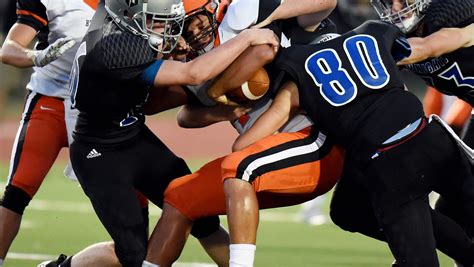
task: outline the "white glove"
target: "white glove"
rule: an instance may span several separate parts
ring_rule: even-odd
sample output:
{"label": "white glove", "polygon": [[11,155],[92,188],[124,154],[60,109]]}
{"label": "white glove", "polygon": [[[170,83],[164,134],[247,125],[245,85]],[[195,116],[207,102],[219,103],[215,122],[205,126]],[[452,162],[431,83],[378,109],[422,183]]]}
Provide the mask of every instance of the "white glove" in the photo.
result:
{"label": "white glove", "polygon": [[42,67],[50,63],[55,60],[61,56],[75,45],[75,41],[68,37],[66,38],[60,38],[43,50],[31,50],[27,52],[28,57],[32,60],[34,65],[38,67]]}

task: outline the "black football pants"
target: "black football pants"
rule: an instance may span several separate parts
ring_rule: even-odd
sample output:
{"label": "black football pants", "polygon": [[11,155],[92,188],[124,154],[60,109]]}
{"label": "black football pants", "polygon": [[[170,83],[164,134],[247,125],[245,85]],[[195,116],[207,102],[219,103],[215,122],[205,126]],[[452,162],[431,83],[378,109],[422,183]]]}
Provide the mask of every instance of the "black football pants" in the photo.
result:
{"label": "black football pants", "polygon": [[[170,182],[174,179],[190,173],[186,163],[171,151],[147,128],[143,128],[139,134],[131,139],[120,143],[109,144],[91,143],[76,139],[70,146],[70,155],[73,168],[85,193],[90,199],[96,213],[115,243],[115,251],[122,265],[126,267],[141,267],[146,255],[148,238],[146,224],[141,212],[141,208],[135,190],[139,191],[155,204],[162,207],[163,201],[163,193]],[[203,237],[216,231],[219,227],[219,218],[216,216],[196,221],[193,226],[192,234],[197,237]]]}
{"label": "black football pants", "polygon": [[404,144],[385,152],[371,162],[366,169],[360,170],[359,166],[351,166],[348,160],[342,178],[336,188],[331,205],[331,217],[336,224],[345,230],[364,234],[380,240],[387,240],[392,251],[400,266],[418,266],[422,267],[439,266],[435,248],[437,247],[446,254],[464,264],[474,264],[474,247],[461,227],[451,219],[429,207],[427,196],[430,191],[435,190],[446,197],[461,204],[460,208],[469,225],[474,222],[474,180],[467,160],[452,139],[438,123],[432,122],[416,136]]}

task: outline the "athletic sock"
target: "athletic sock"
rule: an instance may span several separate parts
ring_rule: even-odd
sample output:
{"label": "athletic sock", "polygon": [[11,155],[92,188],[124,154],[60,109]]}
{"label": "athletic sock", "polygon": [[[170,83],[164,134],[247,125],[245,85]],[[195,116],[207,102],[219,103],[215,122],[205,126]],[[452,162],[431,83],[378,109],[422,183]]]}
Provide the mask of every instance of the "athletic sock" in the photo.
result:
{"label": "athletic sock", "polygon": [[147,261],[143,261],[142,267],[159,267],[159,265],[151,263]]}
{"label": "athletic sock", "polygon": [[2,267],[4,262],[4,260],[2,259],[0,259],[0,267]]}
{"label": "athletic sock", "polygon": [[256,248],[256,245],[250,244],[232,244],[228,247],[230,248],[230,254],[229,267],[252,267],[253,265]]}

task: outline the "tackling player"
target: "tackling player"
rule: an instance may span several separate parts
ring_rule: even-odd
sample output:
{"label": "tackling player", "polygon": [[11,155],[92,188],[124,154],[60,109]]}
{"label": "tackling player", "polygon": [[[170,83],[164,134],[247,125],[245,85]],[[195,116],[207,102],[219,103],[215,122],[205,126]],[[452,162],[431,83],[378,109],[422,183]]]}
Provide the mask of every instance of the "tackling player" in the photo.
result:
{"label": "tackling player", "polygon": [[[155,204],[162,206],[162,193],[171,180],[190,172],[183,160],[172,153],[144,124],[143,104],[151,91],[164,86],[201,83],[215,76],[222,71],[249,46],[261,44],[278,45],[272,31],[266,30],[247,30],[233,40],[203,56],[187,63],[158,59],[173,50],[182,32],[184,10],[180,0],[156,0],[148,1],[122,0],[118,1],[106,0],[104,9],[99,8],[91,23],[89,30],[79,48],[71,75],[72,105],[80,111],[70,152],[72,163],[83,189],[90,199],[98,216],[114,241],[116,254],[123,266],[141,266],[146,255],[147,239],[146,227],[134,189],[141,192]],[[213,217],[194,223],[193,236],[203,237],[219,228],[218,217]]]}
{"label": "tackling player", "polygon": [[[53,164],[61,148],[69,146],[77,112],[71,109],[68,84],[69,73],[71,69],[75,53],[81,40],[85,33],[96,8],[97,1],[84,1],[80,0],[62,1],[50,1],[18,0],[17,5],[18,20],[10,30],[2,46],[1,57],[2,63],[21,68],[33,67],[34,71],[27,86],[28,93],[19,129],[13,146],[7,183],[0,210],[0,267],[10,247],[19,230],[24,210],[38,190],[46,175]],[[26,48],[37,36],[38,40],[33,50]]]}
{"label": "tackling player", "polygon": [[[441,214],[431,211],[427,199],[427,194],[434,189],[444,195],[456,195],[463,198],[462,209],[470,224],[474,223],[474,179],[467,156],[457,145],[463,143],[455,136],[450,135],[444,123],[436,117],[427,120],[424,116],[421,103],[415,96],[405,90],[391,53],[395,51],[397,55],[408,53],[396,27],[384,23],[370,22],[342,36],[321,44],[309,46],[293,46],[280,52],[275,63],[282,71],[282,82],[289,81],[276,97],[273,105],[254,125],[254,132],[264,128],[267,135],[276,128],[268,129],[266,120],[274,121],[277,117],[284,123],[294,100],[299,100],[299,104],[317,124],[346,149],[346,158],[361,175],[357,177],[344,177],[348,180],[362,178],[360,186],[368,193],[368,200],[373,208],[377,219],[372,229],[379,235],[383,233],[395,257],[401,266],[439,266],[435,245],[444,246],[448,241],[456,245],[456,249],[443,247],[446,253],[466,264],[474,263],[474,247],[461,228],[455,223]],[[452,178],[448,181],[444,178],[448,175]],[[244,134],[240,139],[248,138]],[[437,240],[443,236],[446,240]]]}
{"label": "tackling player", "polygon": [[[404,1],[398,0],[373,0],[372,3],[379,14],[382,20],[390,22],[396,25],[409,35],[408,41],[412,49],[412,55],[397,63],[406,67],[419,75],[430,85],[444,93],[455,95],[467,102],[472,106],[474,102],[472,91],[474,87],[474,75],[471,60],[473,56],[474,32],[474,0],[452,0],[426,0]],[[340,185],[336,189],[331,206],[331,215],[333,219],[341,228],[353,231],[361,231],[367,225],[366,221],[358,223],[353,217],[353,212],[368,204],[362,204],[365,198],[361,198],[359,194],[352,194],[354,185],[343,185],[346,179],[341,179]],[[467,227],[463,221],[463,211],[459,208],[463,206],[458,202],[463,201],[456,196],[442,196],[438,202],[436,209],[456,220],[462,225]],[[462,139],[469,145],[473,145],[472,131],[468,125]],[[343,201],[355,195],[357,195],[357,201]],[[358,216],[355,218],[371,218],[368,216]],[[345,187],[345,193],[337,194],[337,190],[342,192]],[[446,197],[451,199],[446,202]]]}

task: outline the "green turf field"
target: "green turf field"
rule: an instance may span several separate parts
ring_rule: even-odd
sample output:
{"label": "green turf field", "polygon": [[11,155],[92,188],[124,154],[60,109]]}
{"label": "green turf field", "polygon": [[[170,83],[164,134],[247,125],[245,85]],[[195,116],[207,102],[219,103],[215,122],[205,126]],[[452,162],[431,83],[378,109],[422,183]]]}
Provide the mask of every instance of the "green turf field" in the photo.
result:
{"label": "green turf field", "polygon": [[[34,266],[43,259],[63,253],[69,255],[95,242],[110,240],[108,236],[93,212],[89,203],[78,184],[68,180],[62,176],[62,164],[57,164],[50,173],[36,197],[31,203],[25,214],[21,230],[10,251],[5,267],[19,267]],[[262,220],[259,231],[255,266],[320,266],[324,267],[349,266],[369,267],[390,266],[392,258],[385,244],[364,237],[360,235],[344,232],[333,225],[326,225],[316,227],[297,222],[298,207],[262,211]],[[196,242],[191,237],[179,261],[189,263],[193,262],[210,263],[210,260]],[[4,163],[0,168],[0,173],[2,188],[7,174],[7,167]],[[159,213],[157,209],[152,209],[152,220],[150,225],[154,226]],[[441,255],[442,266],[452,266],[451,260]],[[192,162],[193,168],[199,167],[200,162]],[[224,217],[223,224],[227,225]]]}

